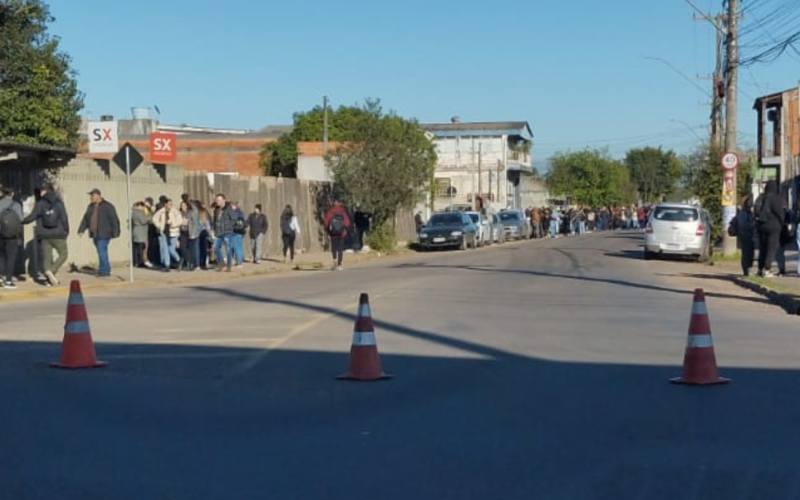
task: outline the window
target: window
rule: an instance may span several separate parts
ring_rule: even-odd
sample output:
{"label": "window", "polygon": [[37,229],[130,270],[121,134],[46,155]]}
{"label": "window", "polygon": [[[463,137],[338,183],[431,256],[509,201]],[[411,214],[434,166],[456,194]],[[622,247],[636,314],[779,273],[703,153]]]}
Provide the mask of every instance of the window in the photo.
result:
{"label": "window", "polygon": [[456,189],[452,186],[450,178],[435,178],[436,186],[436,196],[440,198],[448,198],[452,197],[456,195]]}
{"label": "window", "polygon": [[657,207],[653,216],[655,220],[669,222],[693,222],[698,220],[699,216],[697,209],[688,207],[684,208],[680,207]]}

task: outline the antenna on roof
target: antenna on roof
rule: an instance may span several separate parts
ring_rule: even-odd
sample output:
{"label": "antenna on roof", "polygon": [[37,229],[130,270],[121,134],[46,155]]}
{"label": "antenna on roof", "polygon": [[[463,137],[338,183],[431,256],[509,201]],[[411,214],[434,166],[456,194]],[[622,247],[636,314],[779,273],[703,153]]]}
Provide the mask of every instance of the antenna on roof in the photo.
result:
{"label": "antenna on roof", "polygon": [[154,108],[157,114],[160,116],[161,112],[158,106],[156,105],[154,105]]}

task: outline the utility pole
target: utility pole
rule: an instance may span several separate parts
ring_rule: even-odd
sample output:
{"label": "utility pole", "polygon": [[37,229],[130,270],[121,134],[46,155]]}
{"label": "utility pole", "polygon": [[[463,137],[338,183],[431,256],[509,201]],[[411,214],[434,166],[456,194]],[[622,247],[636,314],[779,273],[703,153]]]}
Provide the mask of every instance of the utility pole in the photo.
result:
{"label": "utility pole", "polygon": [[[483,144],[479,143],[478,154],[478,197],[476,200],[482,197],[482,145]],[[476,207],[479,209],[482,207]]]}
{"label": "utility pole", "polygon": [[323,100],[323,154],[327,157],[328,149],[328,97],[324,95]]}
{"label": "utility pole", "polygon": [[722,122],[723,110],[723,94],[720,85],[724,85],[723,66],[723,28],[726,17],[720,14],[712,18],[709,14],[702,13],[700,16],[694,16],[693,19],[698,22],[710,22],[715,29],[716,35],[716,60],[714,72],[710,79],[712,83],[712,97],[709,134],[711,149],[717,151],[721,150],[723,143],[723,126]]}
{"label": "utility pole", "polygon": [[[726,63],[725,67],[726,87],[725,97],[726,101],[725,130],[725,153],[738,153],[737,140],[738,88],[738,67],[739,63],[738,34],[739,0],[727,0],[728,7],[727,18],[726,49]],[[730,171],[732,190],[732,207],[727,206],[723,207],[723,224],[728,225],[728,219],[735,215],[735,208],[737,204],[737,169]],[[737,249],[736,238],[728,235],[727,231],[723,231],[723,255],[729,256],[735,253]]]}

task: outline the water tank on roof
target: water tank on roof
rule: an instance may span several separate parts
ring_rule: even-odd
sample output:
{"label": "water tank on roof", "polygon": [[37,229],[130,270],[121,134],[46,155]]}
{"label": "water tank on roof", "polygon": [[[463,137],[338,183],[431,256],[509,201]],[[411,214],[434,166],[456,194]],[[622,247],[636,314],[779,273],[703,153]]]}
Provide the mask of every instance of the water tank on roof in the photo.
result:
{"label": "water tank on roof", "polygon": [[134,107],[130,110],[132,110],[132,115],[134,120],[149,120],[151,116],[150,107]]}
{"label": "water tank on roof", "polygon": [[114,121],[114,119],[113,115],[101,115],[100,120],[100,121],[105,122]]}

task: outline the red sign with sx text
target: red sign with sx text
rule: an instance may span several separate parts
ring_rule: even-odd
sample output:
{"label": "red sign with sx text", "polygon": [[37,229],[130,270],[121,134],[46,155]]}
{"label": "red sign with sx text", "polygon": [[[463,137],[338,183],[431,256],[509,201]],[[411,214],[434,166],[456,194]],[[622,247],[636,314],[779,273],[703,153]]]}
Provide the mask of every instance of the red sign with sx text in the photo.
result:
{"label": "red sign with sx text", "polygon": [[150,159],[151,163],[164,164],[174,163],[177,158],[177,142],[176,135],[171,133],[152,133],[150,136]]}

